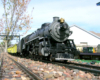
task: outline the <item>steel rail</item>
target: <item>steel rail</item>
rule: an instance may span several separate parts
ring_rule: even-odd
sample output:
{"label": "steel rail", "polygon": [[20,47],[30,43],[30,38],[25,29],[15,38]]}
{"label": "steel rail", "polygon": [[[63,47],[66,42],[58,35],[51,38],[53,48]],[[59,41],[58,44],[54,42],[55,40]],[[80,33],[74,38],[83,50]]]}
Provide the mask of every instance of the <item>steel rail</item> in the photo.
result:
{"label": "steel rail", "polygon": [[[44,62],[48,64],[49,63],[51,63],[57,65],[64,66],[70,69],[76,69],[81,70],[87,72],[95,73],[95,75],[96,75],[100,74],[100,70],[98,70],[98,67],[100,69],[100,67],[98,66],[92,66],[92,68],[96,68],[95,69],[91,69],[91,66],[92,65],[86,65],[86,66],[83,64],[78,64],[77,62],[77,65],[75,65],[71,63],[70,65],[70,63],[66,64],[68,63],[55,62],[46,61],[42,60],[42,62]],[[85,67],[80,67],[83,65]],[[88,68],[87,69],[87,67],[88,67]],[[89,67],[90,67],[90,68],[89,69]]]}
{"label": "steel rail", "polygon": [[72,64],[80,66],[90,67],[93,68],[100,69],[100,66],[90,65],[92,64],[88,65],[90,64],[85,64],[77,63],[73,63],[67,62],[67,64]]}
{"label": "steel rail", "polygon": [[2,56],[0,64],[0,79],[2,79],[2,75],[3,71],[2,66],[3,68],[3,56]]}
{"label": "steel rail", "polygon": [[15,62],[20,69],[29,75],[32,79],[33,80],[43,80],[43,79],[34,73],[29,69],[27,68],[23,65],[19,63],[10,57],[9,57],[11,60]]}
{"label": "steel rail", "polygon": [[75,68],[73,69],[80,69],[80,70],[93,73],[100,74],[100,70],[88,68],[87,69],[85,65],[85,67],[81,67],[79,64],[78,66],[74,65],[71,64],[71,65],[60,63],[56,63],[58,64],[69,68],[71,69]]}

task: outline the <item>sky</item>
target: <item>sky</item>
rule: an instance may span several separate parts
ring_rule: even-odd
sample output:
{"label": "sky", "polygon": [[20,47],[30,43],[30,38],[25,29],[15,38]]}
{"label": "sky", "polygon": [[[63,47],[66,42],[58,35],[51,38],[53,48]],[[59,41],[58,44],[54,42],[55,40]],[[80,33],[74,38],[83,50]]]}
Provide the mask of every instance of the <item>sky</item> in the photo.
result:
{"label": "sky", "polygon": [[64,18],[66,22],[67,22],[69,26],[76,25],[88,31],[93,31],[99,33],[100,33],[100,6],[96,6],[96,3],[100,1],[98,0],[31,0],[30,4],[29,5],[28,10],[32,9],[34,6],[33,15],[33,20],[32,29],[27,33],[30,33],[33,29],[33,31],[36,30],[36,29],[41,27],[41,23],[42,24],[46,22],[51,22],[53,21],[53,17],[56,16],[61,17],[59,18]]}
{"label": "sky", "polygon": [[[21,38],[33,32],[39,28],[40,28],[42,24],[46,22],[51,22],[52,24],[53,18],[53,17],[58,16],[60,18],[64,18],[66,22],[67,22],[69,26],[76,25],[88,31],[93,31],[99,33],[100,33],[100,6],[97,6],[96,3],[99,2],[100,2],[100,0],[31,0],[30,5],[29,3],[28,9],[27,9],[29,13],[31,12],[32,8],[34,8],[33,11],[32,15],[33,17],[33,23],[30,25],[32,26],[30,30],[23,36],[21,36]],[[3,10],[1,6],[3,5],[0,5],[0,9],[1,11],[0,15],[3,15],[1,14]],[[21,32],[20,33],[21,35]]]}

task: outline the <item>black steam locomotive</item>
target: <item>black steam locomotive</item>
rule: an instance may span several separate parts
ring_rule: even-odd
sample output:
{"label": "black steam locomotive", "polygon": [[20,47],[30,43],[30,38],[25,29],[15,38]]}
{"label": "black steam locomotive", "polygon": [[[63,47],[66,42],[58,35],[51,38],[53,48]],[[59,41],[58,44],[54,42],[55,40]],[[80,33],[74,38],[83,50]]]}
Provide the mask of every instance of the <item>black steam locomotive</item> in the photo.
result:
{"label": "black steam locomotive", "polygon": [[41,28],[37,29],[37,31],[33,32],[34,33],[28,35],[20,40],[20,41],[17,46],[17,48],[18,54],[26,56],[31,56],[31,57],[40,59],[45,58],[49,59],[50,61],[57,60],[71,60],[75,58],[75,57],[79,55],[79,53],[76,49],[75,45],[72,39],[68,39],[68,38],[72,33],[72,31],[70,31],[68,24],[65,22],[63,18],[59,19],[59,17],[53,17],[53,22],[51,23],[46,23],[42,24]]}

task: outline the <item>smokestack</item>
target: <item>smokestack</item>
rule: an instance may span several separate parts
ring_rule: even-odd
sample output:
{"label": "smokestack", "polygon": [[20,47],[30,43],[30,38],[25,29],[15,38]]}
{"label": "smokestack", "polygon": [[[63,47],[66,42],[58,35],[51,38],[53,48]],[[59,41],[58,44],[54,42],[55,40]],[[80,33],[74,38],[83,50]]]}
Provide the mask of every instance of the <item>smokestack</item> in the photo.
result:
{"label": "smokestack", "polygon": [[59,19],[59,17],[53,17],[53,21],[58,21]]}

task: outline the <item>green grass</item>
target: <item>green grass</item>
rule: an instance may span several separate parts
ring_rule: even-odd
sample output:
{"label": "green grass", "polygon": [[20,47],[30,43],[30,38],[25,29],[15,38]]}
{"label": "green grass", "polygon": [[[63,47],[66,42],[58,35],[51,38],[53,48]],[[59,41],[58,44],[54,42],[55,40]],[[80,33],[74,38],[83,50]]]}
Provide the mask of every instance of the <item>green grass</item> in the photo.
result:
{"label": "green grass", "polygon": [[85,63],[90,63],[94,61],[95,62],[100,64],[100,60],[87,60],[77,59],[74,61]]}

